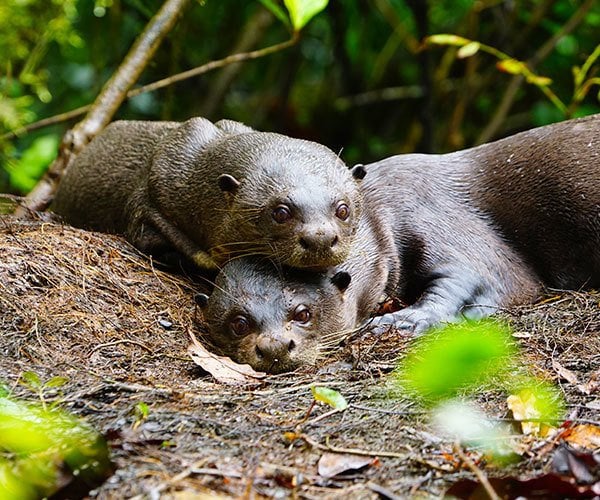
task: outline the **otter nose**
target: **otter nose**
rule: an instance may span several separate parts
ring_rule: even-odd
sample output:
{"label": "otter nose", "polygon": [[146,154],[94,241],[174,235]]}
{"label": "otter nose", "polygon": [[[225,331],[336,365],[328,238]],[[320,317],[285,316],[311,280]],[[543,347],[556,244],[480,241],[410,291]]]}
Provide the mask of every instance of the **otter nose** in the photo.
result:
{"label": "otter nose", "polygon": [[329,249],[335,247],[339,241],[338,235],[331,231],[319,230],[321,231],[305,232],[299,236],[299,243],[302,248],[306,250],[314,250]]}
{"label": "otter nose", "polygon": [[275,338],[271,336],[261,335],[257,340],[255,348],[256,355],[264,361],[266,365],[284,364],[289,358],[291,353],[296,347],[296,343],[291,339],[285,339]]}

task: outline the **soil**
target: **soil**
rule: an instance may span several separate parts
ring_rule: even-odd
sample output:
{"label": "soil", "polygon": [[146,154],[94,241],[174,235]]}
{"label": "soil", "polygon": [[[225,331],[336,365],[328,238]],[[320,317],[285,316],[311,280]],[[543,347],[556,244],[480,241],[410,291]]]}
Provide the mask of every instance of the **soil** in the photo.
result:
{"label": "soil", "polygon": [[[187,353],[190,332],[202,340],[202,318],[194,302],[194,294],[207,289],[198,277],[163,270],[118,237],[82,231],[52,223],[25,223],[0,215],[0,306],[1,378],[15,396],[29,400],[40,398],[22,382],[24,372],[36,372],[44,381],[58,375],[68,378],[64,386],[46,391],[45,398],[84,418],[108,439],[116,472],[88,495],[95,498],[201,498],[205,497],[286,498],[395,498],[439,496],[460,478],[474,478],[474,473],[455,452],[451,441],[439,435],[430,423],[428,412],[392,386],[390,374],[413,340],[394,331],[376,337],[367,334],[349,339],[338,352],[319,367],[267,378],[249,387],[221,385],[193,362]],[[537,304],[498,314],[512,324],[516,341],[521,345],[521,368],[552,382],[564,393],[570,422],[600,425],[600,294],[593,292],[554,292]],[[468,453],[485,476],[535,477],[549,470],[552,456],[560,438],[533,438],[518,463],[502,470],[486,463],[476,451]],[[338,454],[347,449],[354,455],[372,457],[368,466],[328,478],[318,474],[317,462],[327,451]],[[508,418],[505,392],[483,388],[476,401],[491,418]],[[314,404],[310,388],[314,383],[339,390],[351,405],[341,413],[322,403]],[[148,406],[147,416],[139,413],[140,402]]]}

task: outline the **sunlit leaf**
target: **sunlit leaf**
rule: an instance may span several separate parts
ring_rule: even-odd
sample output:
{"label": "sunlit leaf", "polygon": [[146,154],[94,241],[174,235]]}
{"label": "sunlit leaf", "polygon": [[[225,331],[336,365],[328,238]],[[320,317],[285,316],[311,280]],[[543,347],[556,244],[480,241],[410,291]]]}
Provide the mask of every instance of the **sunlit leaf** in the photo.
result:
{"label": "sunlit leaf", "polygon": [[293,27],[295,31],[300,31],[310,20],[327,6],[329,0],[284,0],[284,3],[289,12]]}
{"label": "sunlit leaf", "polygon": [[428,44],[443,45],[464,46],[473,43],[475,43],[470,40],[456,35],[448,34],[437,34],[429,36],[424,40]]}
{"label": "sunlit leaf", "polygon": [[480,48],[480,44],[477,42],[471,42],[466,45],[462,46],[457,52],[457,57],[460,58],[467,58],[472,56],[478,52]]}
{"label": "sunlit leaf", "polygon": [[507,398],[507,405],[512,412],[515,419],[521,422],[523,434],[527,434],[546,436],[551,429],[555,426],[560,417],[563,410],[563,402],[557,390],[549,384],[535,380],[521,382],[519,387]]}
{"label": "sunlit leaf", "polygon": [[515,59],[504,59],[496,63],[496,67],[500,70],[507,73],[512,74],[522,74],[527,69],[524,63]]}
{"label": "sunlit leaf", "polygon": [[346,400],[339,392],[329,388],[320,386],[312,386],[311,389],[314,399],[321,402],[325,403],[336,409],[340,410],[344,410],[349,406]]}

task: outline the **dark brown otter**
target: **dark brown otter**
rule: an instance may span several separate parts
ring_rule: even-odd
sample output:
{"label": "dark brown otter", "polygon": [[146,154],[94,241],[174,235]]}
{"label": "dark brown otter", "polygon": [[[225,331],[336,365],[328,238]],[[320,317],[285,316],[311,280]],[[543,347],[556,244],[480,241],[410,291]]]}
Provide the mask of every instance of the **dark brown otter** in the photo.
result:
{"label": "dark brown otter", "polygon": [[[362,324],[377,331],[391,326],[419,333],[440,322],[453,321],[461,317],[476,318],[506,307],[530,301],[540,294],[543,285],[573,289],[600,286],[600,115],[534,129],[486,145],[445,155],[398,155],[357,169],[367,172],[361,186],[365,201],[355,244],[348,260],[330,272],[347,272],[352,278],[347,290],[325,288],[327,299],[306,293],[311,286],[288,282],[286,277],[274,271],[255,271],[268,277],[268,286],[259,281],[251,288],[247,271],[256,265],[247,258],[223,267],[222,276],[235,276],[235,281],[220,280],[204,311],[213,340],[237,361],[253,364],[252,347],[258,345],[263,354],[270,348],[271,371],[298,367],[300,358],[291,358],[287,334],[292,316],[279,314],[291,304],[308,312],[318,311],[311,321],[311,347],[301,364],[313,364],[318,358],[320,337],[325,347]],[[412,305],[399,311],[368,319],[385,291]],[[248,340],[234,328],[231,311],[235,309],[237,314],[256,326]],[[277,320],[266,330],[253,318],[264,312]],[[260,298],[263,287],[287,292],[271,294],[268,302]],[[292,350],[302,351],[302,337],[295,336]],[[279,342],[269,342],[275,331]],[[331,308],[331,294],[338,305]]]}
{"label": "dark brown otter", "polygon": [[361,209],[361,195],[355,181],[338,156],[322,145],[273,133],[257,132],[239,123],[225,120],[214,124],[202,118],[194,118],[182,123],[167,122],[118,121],[112,124],[91,142],[68,169],[60,184],[51,208],[67,222],[80,227],[123,234],[142,251],[152,253],[175,249],[205,269],[218,267],[231,258],[246,255],[266,255],[276,261],[294,267],[322,269],[341,263],[349,254]]}

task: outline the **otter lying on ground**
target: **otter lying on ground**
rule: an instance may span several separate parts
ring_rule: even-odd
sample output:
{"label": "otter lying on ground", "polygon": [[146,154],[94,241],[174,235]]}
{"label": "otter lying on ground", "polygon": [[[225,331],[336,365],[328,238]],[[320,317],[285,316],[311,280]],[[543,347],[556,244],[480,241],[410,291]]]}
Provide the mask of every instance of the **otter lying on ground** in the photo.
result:
{"label": "otter lying on ground", "polygon": [[[324,350],[367,321],[367,327],[379,330],[391,326],[419,333],[436,324],[464,317],[481,317],[501,308],[532,301],[541,293],[543,285],[565,289],[600,286],[600,114],[538,128],[471,149],[443,155],[399,155],[353,170],[356,177],[367,173],[360,186],[365,200],[355,243],[348,260],[328,273],[337,277],[332,284],[326,275],[305,277],[271,265],[244,259],[228,263],[217,278],[215,290],[203,309],[212,340],[224,353],[259,370],[278,372],[293,369],[304,364],[314,364]],[[384,292],[412,305],[395,312],[368,319]],[[340,271],[352,278],[348,286],[331,286],[340,281]]]}
{"label": "otter lying on ground", "polygon": [[257,132],[237,122],[224,120],[214,124],[203,118],[193,118],[183,123],[170,122],[119,121],[111,124],[87,146],[69,167],[60,183],[51,210],[62,216],[66,222],[84,228],[123,234],[139,249],[149,253],[176,250],[203,268],[214,269],[232,258],[247,255],[263,255],[292,267],[323,269],[339,264],[348,257],[361,209],[361,195],[354,179],[339,157],[322,145],[273,133]]}

